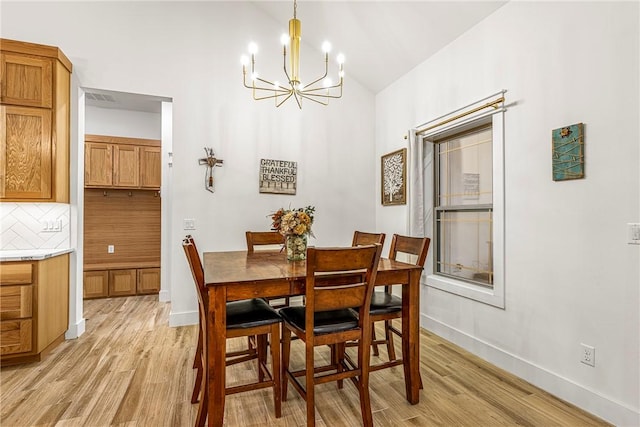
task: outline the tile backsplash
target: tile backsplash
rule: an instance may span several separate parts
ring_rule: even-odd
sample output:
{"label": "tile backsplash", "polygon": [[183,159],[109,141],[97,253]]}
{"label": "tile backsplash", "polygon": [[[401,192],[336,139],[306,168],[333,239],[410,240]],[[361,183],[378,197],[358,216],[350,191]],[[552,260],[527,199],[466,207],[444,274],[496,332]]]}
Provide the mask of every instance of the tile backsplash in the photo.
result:
{"label": "tile backsplash", "polygon": [[70,247],[70,205],[59,203],[27,203],[1,202],[0,207],[0,250],[41,249],[62,249]]}

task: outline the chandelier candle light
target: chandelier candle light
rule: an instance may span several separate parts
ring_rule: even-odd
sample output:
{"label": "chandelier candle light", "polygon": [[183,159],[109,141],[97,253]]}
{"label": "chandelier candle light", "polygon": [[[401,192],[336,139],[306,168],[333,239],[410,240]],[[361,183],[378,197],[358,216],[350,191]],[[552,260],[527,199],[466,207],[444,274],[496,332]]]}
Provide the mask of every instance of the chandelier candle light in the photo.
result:
{"label": "chandelier candle light", "polygon": [[[303,84],[300,80],[300,58],[301,22],[296,17],[297,2],[294,0],[294,12],[293,17],[289,22],[289,35],[283,34],[281,38],[284,58],[283,65],[286,78],[288,83],[281,86],[277,80],[273,82],[260,78],[255,69],[255,56],[257,52],[257,46],[254,42],[249,44],[250,61],[246,55],[242,57],[243,81],[245,87],[251,89],[255,100],[275,99],[276,108],[293,96],[301,110],[302,107],[302,99],[308,99],[323,105],[328,105],[330,98],[341,98],[344,73],[343,67],[344,57],[341,53],[337,56],[338,70],[338,83],[334,84],[328,76],[330,43],[323,42],[322,48],[325,58],[325,68],[324,75],[307,84]],[[247,85],[247,68],[249,61],[251,66],[250,75],[251,82]],[[287,45],[290,45],[290,60],[289,69],[287,69]]]}

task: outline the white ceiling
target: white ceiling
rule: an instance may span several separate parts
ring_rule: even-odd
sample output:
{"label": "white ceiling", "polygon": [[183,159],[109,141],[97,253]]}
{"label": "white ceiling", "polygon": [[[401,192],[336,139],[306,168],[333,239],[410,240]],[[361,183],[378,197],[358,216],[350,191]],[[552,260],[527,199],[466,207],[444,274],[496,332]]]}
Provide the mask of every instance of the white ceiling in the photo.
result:
{"label": "white ceiling", "polygon": [[[408,1],[394,0],[362,1],[298,0],[297,17],[301,22],[302,39],[304,44],[320,47],[325,40],[330,40],[335,51],[344,52],[346,75],[354,78],[375,94],[431,56],[506,3],[506,1],[459,1],[449,0],[441,1],[419,0]],[[252,3],[287,28],[287,21],[293,17],[293,0],[273,1],[252,1]]]}
{"label": "white ceiling", "polygon": [[[334,52],[342,52],[345,56],[346,79],[354,78],[373,93],[377,93],[454,40],[507,2],[474,0],[468,1],[446,0],[442,1],[422,0],[382,0],[370,1],[298,0],[297,17],[301,22],[303,45],[320,47],[326,39],[332,43]],[[92,106],[159,113],[161,98],[92,89],[86,89],[97,96],[87,96],[86,103]],[[257,0],[249,1],[284,28],[288,28],[288,20],[293,17],[293,0]]]}

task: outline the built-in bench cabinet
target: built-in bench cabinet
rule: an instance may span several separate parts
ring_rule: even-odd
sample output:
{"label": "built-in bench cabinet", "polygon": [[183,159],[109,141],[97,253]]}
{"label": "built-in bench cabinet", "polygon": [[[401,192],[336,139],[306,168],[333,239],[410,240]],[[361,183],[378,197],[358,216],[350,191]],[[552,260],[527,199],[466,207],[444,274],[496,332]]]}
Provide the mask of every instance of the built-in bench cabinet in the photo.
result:
{"label": "built-in bench cabinet", "polygon": [[158,293],[160,289],[160,248],[161,200],[159,191],[161,184],[161,149],[159,140],[100,135],[85,135],[84,245],[84,299],[126,296]]}
{"label": "built-in bench cabinet", "polygon": [[40,361],[43,356],[63,341],[68,327],[69,287],[69,254],[64,254],[37,261],[17,261],[1,262],[0,269],[0,362],[3,366],[14,364]]}
{"label": "built-in bench cabinet", "polygon": [[105,266],[85,266],[84,273],[84,299],[139,295],[159,293],[160,289],[160,267],[134,268],[119,268],[123,265],[109,269],[104,269]]}

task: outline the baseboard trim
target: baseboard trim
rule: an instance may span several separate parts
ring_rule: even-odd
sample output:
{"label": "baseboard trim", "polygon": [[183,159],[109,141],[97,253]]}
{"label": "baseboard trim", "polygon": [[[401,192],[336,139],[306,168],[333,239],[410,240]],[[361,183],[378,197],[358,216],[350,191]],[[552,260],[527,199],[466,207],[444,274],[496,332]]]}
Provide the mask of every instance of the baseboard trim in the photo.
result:
{"label": "baseboard trim", "polygon": [[65,339],[75,339],[79,337],[83,334],[84,334],[86,325],[85,323],[85,319],[83,317],[79,322],[74,325],[70,325],[68,330],[66,331],[65,335]]}
{"label": "baseboard trim", "polygon": [[172,327],[186,326],[193,325],[197,325],[199,322],[199,315],[198,311],[189,311],[187,312],[183,312],[177,313],[171,312],[169,315],[169,326]]}
{"label": "baseboard trim", "polygon": [[603,395],[598,392],[523,359],[516,355],[510,353],[429,316],[421,314],[421,326],[433,333],[446,339],[498,367],[519,377],[561,399],[566,401],[600,418],[617,426],[640,426],[640,411]]}

